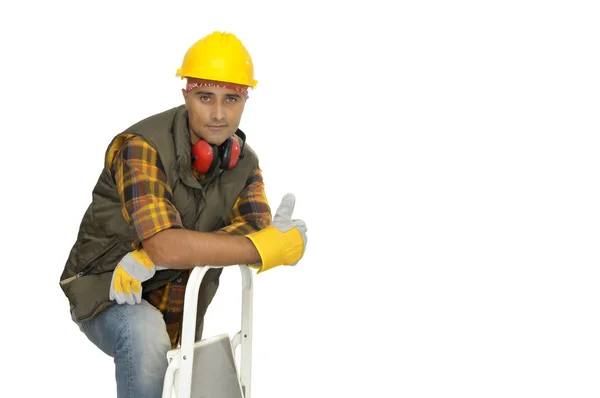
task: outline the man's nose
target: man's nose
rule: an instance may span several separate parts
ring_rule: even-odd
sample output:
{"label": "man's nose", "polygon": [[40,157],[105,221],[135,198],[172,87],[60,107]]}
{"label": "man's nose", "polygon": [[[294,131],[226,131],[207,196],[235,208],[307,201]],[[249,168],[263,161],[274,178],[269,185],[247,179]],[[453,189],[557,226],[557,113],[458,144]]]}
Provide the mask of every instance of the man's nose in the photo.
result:
{"label": "man's nose", "polygon": [[215,104],[212,110],[212,113],[211,117],[215,120],[223,120],[225,117],[224,107],[222,104],[218,103],[216,104]]}

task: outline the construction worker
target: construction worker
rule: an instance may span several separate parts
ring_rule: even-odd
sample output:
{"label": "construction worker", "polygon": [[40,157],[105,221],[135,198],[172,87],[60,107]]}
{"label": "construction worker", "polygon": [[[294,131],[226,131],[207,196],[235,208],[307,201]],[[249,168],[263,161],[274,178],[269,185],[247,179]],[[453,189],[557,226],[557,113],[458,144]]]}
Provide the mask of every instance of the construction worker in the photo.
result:
{"label": "construction worker", "polygon": [[[249,90],[256,86],[252,59],[241,41],[232,33],[214,32],[193,44],[186,53],[176,75],[186,80],[182,91],[184,104],[144,119],[114,137],[107,149],[104,168],[93,191],[93,199],[82,220],[77,238],[62,273],[60,284],[70,304],[72,318],[91,342],[115,360],[118,397],[160,397],[167,364],[166,351],[179,346],[184,294],[189,271],[194,266],[247,264],[262,272],[280,265],[295,265],[303,256],[306,245],[306,224],[301,220],[292,219],[295,197],[287,193],[272,218],[257,156],[246,142],[246,137],[239,126]],[[218,288],[221,269],[211,269],[204,277],[200,291],[196,340],[200,339],[205,312]]]}

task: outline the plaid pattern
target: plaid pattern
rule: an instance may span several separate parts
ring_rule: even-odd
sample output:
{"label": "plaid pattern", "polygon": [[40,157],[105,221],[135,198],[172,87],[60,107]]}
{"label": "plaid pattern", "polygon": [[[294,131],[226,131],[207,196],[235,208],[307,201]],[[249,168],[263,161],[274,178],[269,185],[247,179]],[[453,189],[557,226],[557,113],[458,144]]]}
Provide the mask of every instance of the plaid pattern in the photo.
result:
{"label": "plaid pattern", "polygon": [[[129,222],[133,235],[133,249],[139,249],[142,241],[151,237],[160,231],[171,228],[183,228],[180,216],[173,204],[173,195],[171,189],[167,184],[167,178],[157,152],[139,136],[127,140],[117,155],[112,165],[112,170],[118,193],[121,199],[123,217]],[[115,144],[119,145],[121,141]]]}
{"label": "plaid pattern", "polygon": [[154,290],[150,292],[143,292],[143,298],[158,309],[163,315],[167,331],[170,338],[172,349],[177,348],[180,339],[183,311],[183,306],[186,286],[189,276],[189,270],[184,270],[179,278],[169,283],[161,289]]}
{"label": "plaid pattern", "polygon": [[[120,140],[116,140],[109,152],[108,164],[112,163],[111,168],[122,204],[122,212],[124,217],[130,224],[133,234],[133,249],[139,248],[142,241],[165,229],[172,228],[183,228],[180,217],[173,203],[173,194],[167,183],[166,174],[156,151],[140,137],[125,136]],[[243,235],[263,229],[272,222],[271,211],[265,193],[261,170],[257,169],[248,179],[245,188],[236,201],[229,216],[229,224],[220,231],[230,234]],[[158,290],[143,293],[144,298],[158,309],[163,315],[173,349],[177,347],[180,337],[185,289],[190,271],[183,271],[180,277]],[[205,176],[194,173],[195,177],[201,180]]]}
{"label": "plaid pattern", "polygon": [[229,224],[220,230],[230,234],[239,235],[244,235],[258,231],[270,225],[272,221],[271,214],[271,210],[266,197],[261,169],[257,169],[255,173],[248,178],[245,188],[237,199],[229,215]]}

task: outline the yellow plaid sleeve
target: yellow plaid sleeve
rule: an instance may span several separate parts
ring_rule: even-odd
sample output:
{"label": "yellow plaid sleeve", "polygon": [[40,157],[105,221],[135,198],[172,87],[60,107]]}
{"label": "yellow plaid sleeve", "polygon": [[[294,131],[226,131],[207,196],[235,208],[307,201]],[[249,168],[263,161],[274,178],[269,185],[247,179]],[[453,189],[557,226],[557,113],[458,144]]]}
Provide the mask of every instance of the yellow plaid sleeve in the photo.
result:
{"label": "yellow plaid sleeve", "polygon": [[129,222],[133,235],[133,248],[138,249],[142,241],[151,237],[160,231],[171,228],[183,228],[180,216],[173,203],[173,195],[171,189],[167,183],[167,178],[162,164],[156,150],[140,137],[139,136],[125,137],[126,141],[116,141],[114,145],[122,145],[119,149],[111,148],[108,153],[116,153],[111,168],[121,203],[123,217]]}
{"label": "yellow plaid sleeve", "polygon": [[236,201],[229,215],[229,224],[220,230],[230,234],[241,235],[245,235],[262,229],[271,224],[272,220],[271,210],[266,197],[262,175],[262,171],[258,168],[249,176],[244,189]]}

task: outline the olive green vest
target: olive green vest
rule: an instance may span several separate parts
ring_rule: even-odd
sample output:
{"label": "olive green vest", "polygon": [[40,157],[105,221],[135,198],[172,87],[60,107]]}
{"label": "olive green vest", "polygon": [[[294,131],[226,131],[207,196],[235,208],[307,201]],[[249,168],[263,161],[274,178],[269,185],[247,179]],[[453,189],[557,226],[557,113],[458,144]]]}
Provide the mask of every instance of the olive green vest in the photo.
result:
{"label": "olive green vest", "polygon": [[[217,230],[228,224],[228,215],[251,173],[258,167],[258,158],[247,144],[244,149],[244,155],[233,169],[222,171],[218,168],[200,183],[192,174],[190,133],[188,129],[186,108],[182,105],[138,122],[113,139],[119,139],[124,134],[134,134],[142,137],[157,150],[174,197],[174,204],[181,217],[184,228],[204,232]],[[62,274],[60,285],[74,309],[77,321],[82,322],[90,319],[115,302],[109,300],[109,289],[113,271],[123,256],[132,250],[133,234],[131,228],[122,215],[121,204],[110,170],[110,164],[106,164],[93,191],[92,201],[83,218],[75,244],[72,248]],[[182,270],[164,270],[156,273],[154,277],[143,284],[143,291],[147,292],[161,287],[180,276]],[[221,271],[212,273],[214,294]]]}

